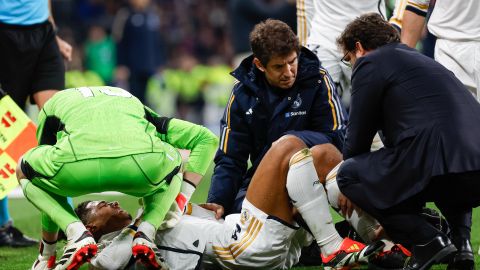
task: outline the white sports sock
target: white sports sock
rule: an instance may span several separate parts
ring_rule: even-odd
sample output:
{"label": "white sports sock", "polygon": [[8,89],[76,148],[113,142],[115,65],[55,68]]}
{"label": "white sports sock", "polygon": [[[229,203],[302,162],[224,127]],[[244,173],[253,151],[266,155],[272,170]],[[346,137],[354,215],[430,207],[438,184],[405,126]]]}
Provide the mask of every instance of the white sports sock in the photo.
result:
{"label": "white sports sock", "polygon": [[43,248],[41,250],[40,256],[47,259],[51,256],[55,255],[56,251],[56,243],[50,244],[46,243],[42,238],[41,242],[42,241]]}
{"label": "white sports sock", "polygon": [[337,251],[343,240],[335,229],[330,212],[326,194],[323,186],[319,180],[314,166],[312,157],[309,149],[303,149],[293,155],[290,161],[290,168],[287,177],[287,181],[286,185],[289,196],[308,226],[321,250],[323,256],[327,256]]}
{"label": "white sports sock", "polygon": [[148,222],[146,221],[142,221],[138,227],[137,232],[141,231],[142,232],[153,242],[155,239],[156,230],[154,226]]}
{"label": "white sports sock", "polygon": [[[344,217],[366,243],[370,243],[376,239],[376,231],[380,226],[377,220],[372,217],[365,212],[359,214],[355,209],[350,217]],[[337,209],[339,208],[338,203],[338,199],[340,192],[336,179],[337,171],[341,164],[340,162],[328,175],[327,174],[325,188],[327,191],[328,196],[328,200],[331,206]]]}
{"label": "white sports sock", "polygon": [[84,225],[81,221],[75,221],[77,222],[70,223],[67,227],[65,232],[67,237],[67,240],[70,241],[74,241],[78,239],[85,231],[87,231],[86,227]]}
{"label": "white sports sock", "polygon": [[182,184],[181,188],[180,193],[183,194],[186,199],[186,203],[185,204],[189,202],[192,196],[196,189],[196,186],[192,183],[189,181],[184,181],[186,180],[182,181]]}

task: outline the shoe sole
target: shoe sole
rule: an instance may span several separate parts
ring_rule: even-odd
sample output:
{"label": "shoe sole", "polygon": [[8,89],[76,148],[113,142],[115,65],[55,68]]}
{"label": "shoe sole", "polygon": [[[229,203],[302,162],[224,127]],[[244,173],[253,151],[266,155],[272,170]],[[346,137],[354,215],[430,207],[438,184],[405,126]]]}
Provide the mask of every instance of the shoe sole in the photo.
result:
{"label": "shoe sole", "polygon": [[73,255],[73,259],[71,263],[65,268],[68,270],[76,270],[80,268],[84,263],[89,262],[90,262],[91,258],[95,256],[97,252],[98,248],[97,246],[93,244],[89,244],[81,248]]}
{"label": "shoe sole", "polygon": [[152,249],[144,245],[136,245],[132,247],[132,254],[135,259],[135,260],[139,261],[144,265],[147,267],[151,267],[155,269],[161,269],[159,270],[165,269],[156,262],[155,258],[155,254]]}
{"label": "shoe sole", "polygon": [[450,244],[442,249],[438,252],[425,264],[418,270],[428,270],[433,264],[441,262],[444,259],[449,256],[453,256],[457,250],[453,244]]}
{"label": "shoe sole", "polygon": [[[384,242],[380,241],[377,241],[367,247],[362,257],[364,258],[368,258],[377,254],[381,252],[385,246]],[[346,265],[338,266],[339,267],[324,266],[324,270],[348,270],[353,269],[356,267],[362,266],[362,263],[358,262],[357,262]]]}
{"label": "shoe sole", "polygon": [[447,270],[475,270],[474,256],[473,253],[467,252],[463,252],[465,253],[457,253],[454,258],[450,261],[447,267]]}

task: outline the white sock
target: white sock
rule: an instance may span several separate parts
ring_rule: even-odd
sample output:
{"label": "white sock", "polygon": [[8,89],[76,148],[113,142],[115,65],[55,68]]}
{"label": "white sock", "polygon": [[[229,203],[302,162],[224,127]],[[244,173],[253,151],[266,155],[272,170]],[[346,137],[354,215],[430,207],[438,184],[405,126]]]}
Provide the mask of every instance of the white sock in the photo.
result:
{"label": "white sock", "polygon": [[138,227],[137,231],[141,231],[142,232],[153,242],[155,239],[156,230],[154,226],[148,222],[147,221],[143,221]]}
{"label": "white sock", "polygon": [[327,197],[323,186],[319,180],[314,166],[312,157],[309,149],[303,149],[292,156],[290,160],[290,168],[287,177],[287,181],[286,185],[289,196],[308,226],[321,250],[323,256],[327,256],[337,251],[343,240],[335,229],[330,212]]}
{"label": "white sock", "polygon": [[70,223],[67,227],[65,233],[67,237],[68,242],[69,241],[73,240],[73,241],[77,239],[87,230],[83,223],[80,221],[75,221],[77,222]]}
{"label": "white sock", "polygon": [[194,184],[188,181],[184,181],[186,180],[182,181],[182,185],[181,188],[180,193],[183,194],[187,201],[185,202],[187,203],[189,202],[192,196],[196,189],[196,185],[195,187]]}
{"label": "white sock", "polygon": [[[366,213],[359,214],[355,209],[350,217],[344,217],[366,243],[370,243],[375,240],[377,236],[376,231],[380,226],[377,220],[372,217]],[[338,209],[338,199],[340,192],[336,179],[336,175],[341,163],[340,163],[327,175],[326,180],[325,188],[327,191],[328,196],[328,200],[331,206]]]}
{"label": "white sock", "polygon": [[47,259],[52,256],[55,255],[56,251],[56,243],[49,244],[47,243],[42,239],[41,241],[42,241],[43,248],[39,251],[41,251],[40,256]]}

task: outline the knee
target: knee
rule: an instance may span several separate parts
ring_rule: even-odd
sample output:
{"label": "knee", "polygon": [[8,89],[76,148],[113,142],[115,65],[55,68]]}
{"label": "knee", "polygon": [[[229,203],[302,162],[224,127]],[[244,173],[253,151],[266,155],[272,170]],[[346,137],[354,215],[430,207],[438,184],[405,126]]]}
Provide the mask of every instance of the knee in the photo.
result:
{"label": "knee", "polygon": [[335,167],[338,164],[342,161],[342,155],[338,149],[332,144],[328,143],[325,144],[317,145],[311,148],[312,154],[314,159],[319,161],[323,163],[324,164],[334,164]]}
{"label": "knee", "polygon": [[342,155],[338,149],[332,144],[327,144],[317,145],[311,148],[312,156],[313,156],[314,164],[316,170],[319,178],[322,183],[325,184],[325,180],[328,173],[332,171],[342,160]]}
{"label": "knee", "polygon": [[282,157],[286,162],[289,162],[291,156],[295,155],[294,154],[302,149],[306,148],[305,144],[302,140],[297,137],[293,135],[284,135],[273,143],[269,151],[273,154],[278,157]]}

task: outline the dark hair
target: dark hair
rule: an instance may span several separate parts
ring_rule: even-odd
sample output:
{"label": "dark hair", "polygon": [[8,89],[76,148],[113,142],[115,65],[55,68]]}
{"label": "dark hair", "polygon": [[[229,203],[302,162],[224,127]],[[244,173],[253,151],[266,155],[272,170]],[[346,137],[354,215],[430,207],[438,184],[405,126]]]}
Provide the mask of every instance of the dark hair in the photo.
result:
{"label": "dark hair", "polygon": [[253,54],[259,59],[262,64],[266,66],[270,59],[274,56],[285,56],[294,51],[298,53],[301,47],[298,38],[289,26],[285,23],[281,21],[272,19],[268,19],[265,21],[261,22],[256,25],[250,34],[250,43]]}
{"label": "dark hair", "polygon": [[400,36],[398,31],[378,14],[376,13],[367,13],[357,18],[348,24],[336,41],[338,46],[346,52],[355,50],[355,43],[359,41],[365,50],[372,50],[387,44],[395,42],[400,42]]}
{"label": "dark hair", "polygon": [[74,210],[77,216],[78,216],[82,223],[86,225],[88,222],[90,212],[88,208],[87,207],[91,200],[87,200],[79,204]]}

